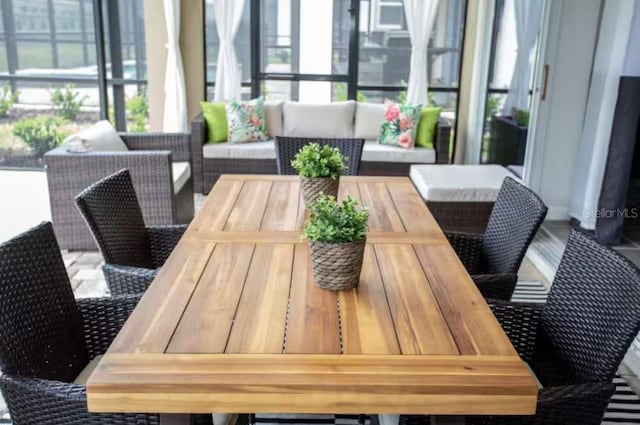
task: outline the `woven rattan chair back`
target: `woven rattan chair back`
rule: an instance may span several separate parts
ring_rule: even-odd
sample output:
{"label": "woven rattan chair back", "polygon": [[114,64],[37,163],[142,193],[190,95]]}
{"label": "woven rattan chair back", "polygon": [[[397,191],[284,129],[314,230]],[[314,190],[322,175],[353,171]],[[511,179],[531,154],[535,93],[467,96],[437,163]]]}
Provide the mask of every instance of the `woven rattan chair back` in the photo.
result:
{"label": "woven rattan chair back", "polygon": [[546,216],[547,208],[540,198],[530,189],[510,178],[506,177],[503,182],[488,222],[483,238],[483,255],[488,273],[517,273],[526,252],[538,229]]}
{"label": "woven rattan chair back", "polygon": [[21,376],[70,382],[74,379],[88,362],[87,351],[83,334],[83,322],[76,305],[69,280],[51,223],[43,223],[0,245],[0,367],[4,373]]}
{"label": "woven rattan chair back", "polygon": [[576,230],[572,230],[546,304],[542,314],[534,357],[535,369],[544,385],[561,385],[569,380],[572,384],[581,383],[608,382],[613,379],[619,365],[632,342],[640,330],[640,270],[627,259],[617,252],[600,244],[588,236]]}
{"label": "woven rattan chair back", "polygon": [[124,169],[97,182],[86,189],[75,198],[77,206],[89,227],[103,256],[106,263],[119,265],[149,268],[153,268],[153,265],[148,234],[129,171]]}
{"label": "woven rattan chair back", "polygon": [[364,139],[354,139],[350,138],[344,139],[312,138],[281,137],[277,136],[275,141],[277,165],[278,174],[283,175],[294,175],[298,174],[290,163],[301,148],[310,143],[317,143],[321,145],[327,145],[339,149],[342,155],[347,157],[347,171],[343,174],[353,176],[358,175],[364,143]]}

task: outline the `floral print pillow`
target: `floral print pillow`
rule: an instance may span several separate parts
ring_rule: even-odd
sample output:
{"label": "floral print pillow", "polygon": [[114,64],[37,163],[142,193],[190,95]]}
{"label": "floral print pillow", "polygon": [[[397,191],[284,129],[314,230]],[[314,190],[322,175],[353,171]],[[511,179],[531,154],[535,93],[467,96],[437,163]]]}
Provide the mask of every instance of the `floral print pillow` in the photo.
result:
{"label": "floral print pillow", "polygon": [[226,108],[228,127],[228,135],[227,139],[228,143],[237,143],[262,141],[267,139],[265,114],[264,109],[264,98],[260,97],[246,102],[240,102],[232,100],[227,104]]}
{"label": "floral print pillow", "polygon": [[415,140],[416,130],[421,110],[421,105],[416,106],[409,104],[397,104],[393,102],[385,102],[386,109],[385,120],[381,126],[378,142],[381,144],[397,146],[404,148],[411,149],[415,147]]}

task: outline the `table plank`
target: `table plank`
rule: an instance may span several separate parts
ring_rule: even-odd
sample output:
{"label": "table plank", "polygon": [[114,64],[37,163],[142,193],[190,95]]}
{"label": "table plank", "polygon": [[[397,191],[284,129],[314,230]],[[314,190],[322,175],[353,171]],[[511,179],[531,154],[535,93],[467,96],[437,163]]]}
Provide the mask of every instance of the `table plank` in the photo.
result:
{"label": "table plank", "polygon": [[230,213],[223,230],[232,231],[256,231],[260,228],[262,220],[270,194],[272,183],[269,181],[247,181],[243,186],[234,206]]}
{"label": "table plank", "polygon": [[287,321],[285,352],[294,354],[323,353],[329,354],[341,352],[338,318],[337,292],[323,290],[316,286],[313,279],[308,248],[307,244],[300,244],[295,247],[294,263],[293,268],[289,309]]}
{"label": "table plank", "polygon": [[346,291],[340,291],[338,295],[343,339],[343,353],[348,354],[400,354],[400,349],[386,297],[385,291],[373,247],[370,245],[366,245],[360,282],[357,289]]}
{"label": "table plank", "polygon": [[247,275],[250,263],[253,257],[254,245],[250,244],[218,244],[215,248],[189,303],[185,309],[166,351],[168,353],[222,353],[225,349]]}
{"label": "table plank", "polygon": [[401,350],[403,354],[458,354],[458,350],[447,326],[446,321],[430,288],[429,282],[423,272],[419,262],[411,245],[401,245],[387,244],[374,246],[376,253],[389,304]]}
{"label": "table plank", "polygon": [[110,347],[109,352],[114,353],[151,352],[163,353],[185,309],[215,247],[215,243],[203,241],[181,241],[167,260],[157,276],[142,298],[138,306],[133,312]]}
{"label": "table plank", "polygon": [[202,412],[202,406],[207,406],[207,411],[224,412],[244,411],[274,413],[285,411],[295,413],[333,413],[356,414],[374,409],[381,413],[437,414],[531,414],[535,412],[537,389],[533,379],[522,362],[516,357],[479,356],[329,355],[152,355],[121,355],[107,354],[88,381],[88,406],[91,411],[117,411],[130,412],[149,411],[167,413]]}
{"label": "table plank", "polygon": [[367,182],[363,183],[357,183],[361,197],[362,204],[369,209],[369,219],[368,226],[370,231],[401,232],[405,231],[404,226],[389,194],[385,183],[379,182]]}
{"label": "table plank", "polygon": [[431,288],[446,319],[448,327],[462,354],[503,355],[516,355],[515,350],[487,305],[483,297],[457,257],[451,254],[452,247],[441,244],[418,244],[414,246],[418,258],[429,280]]}
{"label": "table plank", "polygon": [[445,240],[444,234],[411,182],[386,184],[390,196],[399,214],[403,224],[407,232],[414,233],[429,234],[436,238]]}
{"label": "table plank", "polygon": [[299,229],[298,222],[299,203],[303,202],[300,191],[300,182],[279,181],[275,181],[272,186],[271,191],[260,229],[262,231],[293,231]]}
{"label": "table plank", "polygon": [[258,245],[255,250],[245,285],[225,352],[230,353],[279,353],[283,351],[287,311],[293,264],[294,245]]}
{"label": "table plank", "polygon": [[222,230],[231,211],[244,184],[242,180],[225,180],[223,179],[214,186],[207,197],[200,212],[194,217],[187,231],[200,231],[198,230],[213,231]]}

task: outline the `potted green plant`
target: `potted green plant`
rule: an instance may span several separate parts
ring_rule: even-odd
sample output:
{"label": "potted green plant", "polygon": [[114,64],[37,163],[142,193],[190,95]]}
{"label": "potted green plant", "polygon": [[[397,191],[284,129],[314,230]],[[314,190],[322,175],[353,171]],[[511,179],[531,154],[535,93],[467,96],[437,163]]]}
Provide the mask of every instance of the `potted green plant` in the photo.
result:
{"label": "potted green plant", "polygon": [[314,202],[308,205],[310,215],[304,227],[304,233],[308,241],[315,283],[321,288],[331,290],[343,290],[357,287],[360,276],[366,239],[366,232],[369,215],[368,210],[361,207],[355,199],[348,197],[342,202],[337,202],[335,197],[321,194]]}
{"label": "potted green plant", "polygon": [[301,180],[301,188],[305,204],[308,206],[315,201],[318,196],[322,193],[336,197],[338,193],[340,176],[346,169],[346,159],[340,152],[338,148],[333,148],[326,145],[322,146],[317,143],[309,143],[299,150],[292,162],[292,167],[299,173]]}

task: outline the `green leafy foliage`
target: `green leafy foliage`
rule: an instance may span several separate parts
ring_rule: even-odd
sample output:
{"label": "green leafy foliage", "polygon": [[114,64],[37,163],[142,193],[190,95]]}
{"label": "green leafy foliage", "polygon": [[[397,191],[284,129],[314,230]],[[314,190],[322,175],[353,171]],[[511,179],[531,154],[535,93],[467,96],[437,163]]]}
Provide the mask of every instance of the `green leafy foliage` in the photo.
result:
{"label": "green leafy foliage", "polygon": [[0,117],[6,117],[9,111],[13,106],[16,101],[17,101],[19,93],[17,91],[12,94],[10,86],[7,85],[0,87]]}
{"label": "green leafy foliage", "polygon": [[67,120],[71,121],[75,120],[87,97],[86,95],[81,97],[79,92],[74,90],[75,85],[71,85],[66,85],[64,89],[56,88],[51,94],[51,100],[59,116]]}
{"label": "green leafy foliage", "polygon": [[530,111],[528,110],[517,110],[515,115],[515,119],[518,125],[523,126],[527,126],[529,125],[530,117]]}
{"label": "green leafy foliage", "polygon": [[301,176],[313,178],[322,177],[330,177],[334,179],[338,178],[347,168],[345,164],[348,158],[344,157],[340,152],[338,148],[333,148],[327,145],[321,146],[317,143],[309,143],[299,150],[292,162],[292,166]]}
{"label": "green leafy foliage", "polygon": [[[346,83],[334,83],[334,99],[337,101],[344,101],[348,100],[347,86]],[[363,103],[368,101],[367,97],[362,91],[358,90],[357,93],[357,102]]]}
{"label": "green leafy foliage", "polygon": [[48,151],[61,144],[67,135],[60,127],[66,122],[59,117],[45,116],[39,116],[34,118],[24,118],[14,123],[12,132],[15,136],[20,137],[39,157]]}
{"label": "green leafy foliage", "polygon": [[135,133],[142,133],[146,132],[147,120],[149,109],[148,101],[145,92],[131,98],[126,101],[127,118],[130,123],[128,130]]}
{"label": "green leafy foliage", "polygon": [[334,196],[320,195],[315,202],[308,206],[310,213],[310,217],[306,223],[304,229],[305,236],[310,240],[318,242],[331,243],[357,242],[365,238],[369,214],[368,210],[360,207],[356,199],[348,197],[342,202],[337,202]]}

